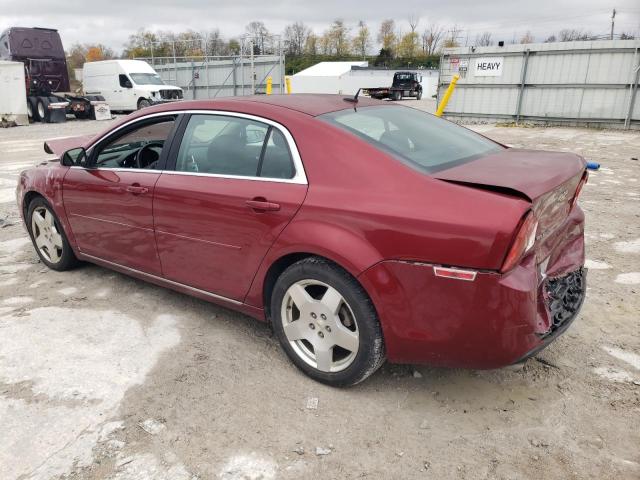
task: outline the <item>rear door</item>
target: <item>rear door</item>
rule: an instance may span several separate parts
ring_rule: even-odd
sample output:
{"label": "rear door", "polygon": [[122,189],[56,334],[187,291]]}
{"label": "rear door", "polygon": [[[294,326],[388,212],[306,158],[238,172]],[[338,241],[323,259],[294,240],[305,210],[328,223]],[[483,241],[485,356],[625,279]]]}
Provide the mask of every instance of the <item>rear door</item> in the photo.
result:
{"label": "rear door", "polygon": [[293,138],[285,128],[273,122],[251,116],[221,113],[192,114],[180,132],[181,140],[173,143],[168,167],[155,186],[154,211],[157,245],[164,275],[168,279],[236,300],[242,301],[264,256],[277,237],[298,210],[306,195],[307,181]]}
{"label": "rear door", "polygon": [[71,167],[64,180],[63,191],[64,206],[80,251],[87,255],[152,274],[162,275],[153,230],[153,195],[155,186],[163,167],[176,121],[175,114],[144,119],[122,128],[98,143],[90,153],[87,167]]}

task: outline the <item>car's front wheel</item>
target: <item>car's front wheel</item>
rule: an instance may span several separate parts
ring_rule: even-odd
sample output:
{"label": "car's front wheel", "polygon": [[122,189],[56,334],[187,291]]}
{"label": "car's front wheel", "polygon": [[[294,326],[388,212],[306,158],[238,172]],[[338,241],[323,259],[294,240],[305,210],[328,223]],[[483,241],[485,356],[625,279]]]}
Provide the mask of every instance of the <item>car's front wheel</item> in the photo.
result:
{"label": "car's front wheel", "polygon": [[41,260],[50,268],[59,271],[67,270],[73,267],[77,264],[77,260],[57,217],[47,202],[42,198],[36,198],[29,205],[27,216],[27,226],[34,246]]}
{"label": "car's front wheel", "polygon": [[338,266],[326,260],[316,257],[309,257],[292,265],[283,272],[276,282],[271,299],[271,315],[274,329],[286,353],[297,367],[314,379],[335,386],[348,386],[361,382],[376,371],[384,363],[385,355],[382,332],[376,312],[371,300],[355,278]]}

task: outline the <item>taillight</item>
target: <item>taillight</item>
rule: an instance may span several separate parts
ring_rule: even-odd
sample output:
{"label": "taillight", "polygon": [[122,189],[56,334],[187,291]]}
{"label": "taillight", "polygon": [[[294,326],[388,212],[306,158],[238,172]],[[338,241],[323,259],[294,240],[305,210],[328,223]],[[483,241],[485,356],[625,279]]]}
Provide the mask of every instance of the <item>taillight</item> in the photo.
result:
{"label": "taillight", "polygon": [[570,208],[573,209],[576,204],[578,200],[578,198],[584,185],[587,183],[588,179],[588,173],[589,172],[585,171],[576,189],[574,196],[571,201]]}
{"label": "taillight", "polygon": [[538,222],[532,210],[523,217],[518,230],[503,264],[501,271],[504,272],[511,270],[521,259],[535,244],[536,235],[538,224]]}

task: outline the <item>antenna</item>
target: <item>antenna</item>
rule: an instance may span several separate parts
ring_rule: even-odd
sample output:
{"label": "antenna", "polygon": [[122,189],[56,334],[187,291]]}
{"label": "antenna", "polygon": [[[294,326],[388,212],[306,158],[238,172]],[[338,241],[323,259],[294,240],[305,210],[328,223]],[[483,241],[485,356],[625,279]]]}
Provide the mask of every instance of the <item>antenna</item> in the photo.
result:
{"label": "antenna", "polygon": [[352,103],[358,103],[358,97],[361,90],[361,88],[359,88],[354,96],[355,97],[344,97],[343,100]]}

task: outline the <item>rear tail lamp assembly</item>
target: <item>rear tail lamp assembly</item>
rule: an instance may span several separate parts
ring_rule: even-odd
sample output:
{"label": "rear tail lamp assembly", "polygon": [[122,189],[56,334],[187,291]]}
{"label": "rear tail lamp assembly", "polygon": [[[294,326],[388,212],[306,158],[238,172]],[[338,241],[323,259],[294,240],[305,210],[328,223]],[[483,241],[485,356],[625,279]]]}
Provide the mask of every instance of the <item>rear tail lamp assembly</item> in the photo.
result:
{"label": "rear tail lamp assembly", "polygon": [[520,222],[518,230],[513,240],[500,272],[506,272],[514,268],[523,257],[527,253],[532,249],[535,243],[538,222],[533,212],[529,211]]}
{"label": "rear tail lamp assembly", "polygon": [[587,182],[588,180],[588,173],[589,172],[585,171],[577,187],[574,195],[571,201],[570,208],[573,209],[577,203],[579,195],[580,195],[582,189]]}

